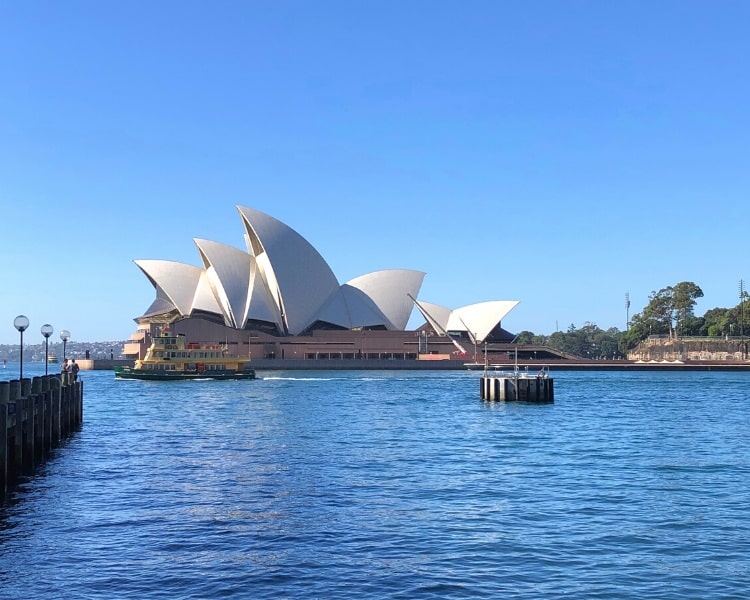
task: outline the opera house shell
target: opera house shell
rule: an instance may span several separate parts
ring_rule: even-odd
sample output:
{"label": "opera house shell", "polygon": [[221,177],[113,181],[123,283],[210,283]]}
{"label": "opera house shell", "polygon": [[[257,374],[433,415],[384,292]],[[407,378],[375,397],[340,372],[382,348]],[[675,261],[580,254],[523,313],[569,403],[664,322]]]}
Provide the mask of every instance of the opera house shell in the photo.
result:
{"label": "opera house shell", "polygon": [[[193,337],[219,336],[223,339],[247,340],[250,331],[267,346],[275,338],[325,336],[324,332],[404,332],[415,306],[421,312],[432,334],[449,338],[454,345],[459,337],[478,343],[506,333],[500,327],[501,320],[516,305],[517,301],[496,301],[476,304],[453,310],[417,299],[426,273],[417,270],[393,269],[368,273],[341,284],[328,264],[314,247],[297,232],[277,219],[254,209],[237,206],[244,231],[246,250],[204,239],[194,239],[201,262],[200,266],[165,260],[138,260],[134,261],[156,289],[156,299],[136,321],[141,332],[152,335],[155,327],[179,330]],[[416,345],[410,354],[417,354]],[[415,339],[412,331],[408,339]]]}

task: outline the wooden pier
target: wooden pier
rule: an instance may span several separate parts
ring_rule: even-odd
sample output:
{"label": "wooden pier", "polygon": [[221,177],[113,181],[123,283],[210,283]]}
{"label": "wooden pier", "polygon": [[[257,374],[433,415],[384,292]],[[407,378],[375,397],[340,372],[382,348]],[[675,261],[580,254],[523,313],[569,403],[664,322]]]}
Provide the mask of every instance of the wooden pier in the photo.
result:
{"label": "wooden pier", "polygon": [[33,473],[35,467],[41,463],[53,448],[72,432],[81,426],[83,414],[83,382],[75,379],[72,372],[25,379],[0,382],[0,498],[4,497],[8,490],[20,475]]}
{"label": "wooden pier", "polygon": [[536,377],[516,371],[515,373],[499,374],[495,375],[486,373],[482,376],[480,392],[482,400],[491,401],[517,401],[539,403],[554,403],[554,389],[553,380],[542,370]]}

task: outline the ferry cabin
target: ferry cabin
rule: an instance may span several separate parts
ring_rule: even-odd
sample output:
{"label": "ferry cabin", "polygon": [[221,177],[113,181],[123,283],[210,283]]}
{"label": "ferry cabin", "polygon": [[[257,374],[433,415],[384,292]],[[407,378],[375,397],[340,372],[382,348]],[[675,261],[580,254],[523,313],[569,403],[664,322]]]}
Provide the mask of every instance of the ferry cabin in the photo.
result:
{"label": "ferry cabin", "polygon": [[152,344],[141,363],[139,368],[144,370],[191,371],[211,371],[242,370],[245,363],[250,360],[226,356],[226,348],[216,344],[204,345],[196,343],[186,343],[185,335],[180,335],[174,336],[160,336],[152,338]]}

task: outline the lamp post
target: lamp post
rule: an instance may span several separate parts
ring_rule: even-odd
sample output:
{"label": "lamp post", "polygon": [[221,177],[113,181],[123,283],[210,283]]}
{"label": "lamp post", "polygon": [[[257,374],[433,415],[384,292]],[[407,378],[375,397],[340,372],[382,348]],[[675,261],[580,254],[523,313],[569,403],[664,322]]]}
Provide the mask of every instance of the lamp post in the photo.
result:
{"label": "lamp post", "polygon": [[18,315],[14,320],[14,326],[20,333],[20,371],[19,380],[23,381],[23,332],[28,328],[29,324],[29,319],[24,315]]}
{"label": "lamp post", "polygon": [[70,337],[70,333],[69,331],[64,329],[65,330],[61,330],[60,334],[60,338],[63,342],[63,361],[65,360],[66,356],[66,344]]}
{"label": "lamp post", "polygon": [[49,324],[44,324],[41,328],[41,332],[45,339],[45,376],[48,375],[48,342],[49,338],[54,331],[53,327]]}

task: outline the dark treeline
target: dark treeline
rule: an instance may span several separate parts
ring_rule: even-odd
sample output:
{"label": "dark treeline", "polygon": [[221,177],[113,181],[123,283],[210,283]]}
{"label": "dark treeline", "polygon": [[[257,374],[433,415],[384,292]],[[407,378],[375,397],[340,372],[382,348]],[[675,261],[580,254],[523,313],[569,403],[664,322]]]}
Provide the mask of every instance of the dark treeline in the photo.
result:
{"label": "dark treeline", "polygon": [[556,332],[548,336],[535,334],[529,331],[522,331],[516,338],[516,343],[545,345],[567,353],[586,358],[625,358],[627,353],[650,335],[677,337],[699,336],[708,337],[746,336],[750,331],[748,324],[748,292],[741,290],[740,301],[734,308],[711,308],[702,317],[694,315],[694,308],[698,298],[704,295],[700,287],[692,282],[681,282],[650,293],[648,305],[639,313],[633,314],[626,332],[614,327],[602,331],[595,323],[587,322],[579,328],[571,324],[565,332]]}

